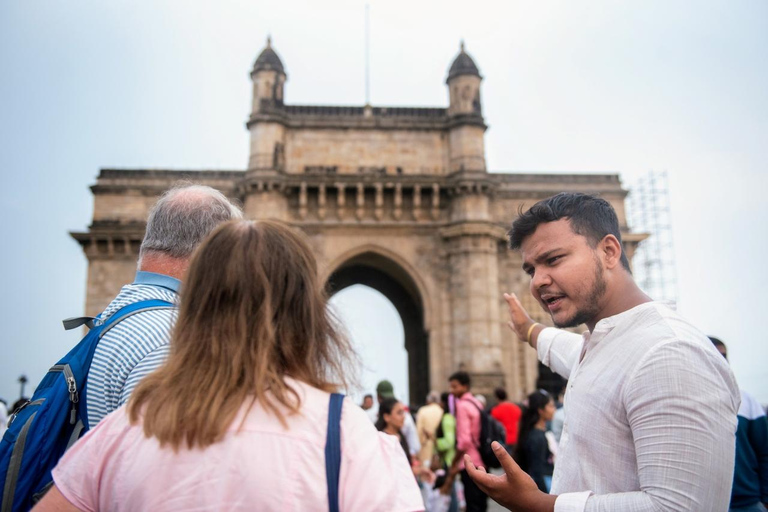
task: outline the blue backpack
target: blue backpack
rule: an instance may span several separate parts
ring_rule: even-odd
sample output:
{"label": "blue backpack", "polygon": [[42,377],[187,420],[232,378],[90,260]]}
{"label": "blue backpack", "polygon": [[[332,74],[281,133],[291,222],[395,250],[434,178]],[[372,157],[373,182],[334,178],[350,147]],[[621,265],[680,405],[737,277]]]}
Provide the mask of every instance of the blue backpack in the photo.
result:
{"label": "blue backpack", "polygon": [[86,325],[90,329],[87,335],[47,373],[36,389],[32,399],[19,408],[9,419],[8,427],[0,443],[0,488],[2,492],[2,502],[0,512],[28,511],[48,490],[53,484],[51,472],[61,457],[89,428],[86,411],[85,386],[95,349],[100,339],[119,322],[134,314],[149,310],[173,308],[172,303],[160,300],[146,300],[127,305],[116,312],[103,324],[96,318],[83,317],[65,320],[63,325],[67,330]]}

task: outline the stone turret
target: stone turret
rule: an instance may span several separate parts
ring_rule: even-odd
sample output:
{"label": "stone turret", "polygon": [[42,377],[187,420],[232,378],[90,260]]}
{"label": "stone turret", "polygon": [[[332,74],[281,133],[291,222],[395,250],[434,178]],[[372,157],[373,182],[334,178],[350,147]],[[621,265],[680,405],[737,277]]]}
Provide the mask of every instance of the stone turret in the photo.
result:
{"label": "stone turret", "polygon": [[451,126],[450,133],[449,164],[450,171],[486,171],[484,152],[484,133],[486,126],[483,119],[480,95],[480,86],[482,77],[474,61],[466,51],[462,40],[459,53],[451,65],[446,82],[448,86],[450,103],[448,111]]}
{"label": "stone turret", "polygon": [[272,47],[271,39],[268,36],[266,46],[256,60],[250,75],[253,82],[252,110],[248,126],[251,136],[250,152],[248,170],[258,170],[281,171],[284,166],[284,150],[285,128],[279,115],[280,110],[283,106],[284,98],[284,85],[287,78],[282,61]]}
{"label": "stone turret", "polygon": [[272,104],[283,105],[283,98],[284,84],[287,77],[281,60],[271,45],[271,40],[268,36],[266,46],[255,61],[253,69],[250,75],[253,82],[253,101],[252,112],[256,113],[264,111]]}

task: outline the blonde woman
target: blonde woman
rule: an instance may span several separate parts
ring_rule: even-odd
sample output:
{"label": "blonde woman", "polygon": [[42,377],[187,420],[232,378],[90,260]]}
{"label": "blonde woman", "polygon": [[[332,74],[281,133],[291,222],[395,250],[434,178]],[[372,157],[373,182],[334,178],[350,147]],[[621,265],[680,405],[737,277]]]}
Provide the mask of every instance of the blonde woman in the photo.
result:
{"label": "blonde woman", "polygon": [[222,225],[203,243],[193,257],[182,292],[180,309],[167,363],[140,383],[126,406],[108,416],[69,451],[52,473],[55,485],[35,510],[108,510],[112,511],[219,510],[306,511],[310,510],[423,511],[422,500],[407,461],[396,438],[376,432],[363,410],[344,398],[340,416],[340,470],[336,487],[326,470],[326,445],[335,422],[329,412],[330,393],[347,384],[345,376],[355,355],[329,313],[313,255],[305,239],[283,223],[235,221]]}

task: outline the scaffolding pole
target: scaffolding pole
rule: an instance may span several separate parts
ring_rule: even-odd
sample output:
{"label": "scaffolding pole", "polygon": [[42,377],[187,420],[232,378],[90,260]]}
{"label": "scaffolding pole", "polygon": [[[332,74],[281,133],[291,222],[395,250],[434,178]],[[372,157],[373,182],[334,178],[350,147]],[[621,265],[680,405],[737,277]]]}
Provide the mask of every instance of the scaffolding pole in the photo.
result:
{"label": "scaffolding pole", "polygon": [[666,172],[657,172],[651,171],[639,179],[630,189],[630,214],[633,230],[650,234],[649,238],[639,244],[633,259],[633,266],[636,282],[651,297],[656,300],[670,301],[676,303],[678,299],[675,260],[671,214],[668,176]]}

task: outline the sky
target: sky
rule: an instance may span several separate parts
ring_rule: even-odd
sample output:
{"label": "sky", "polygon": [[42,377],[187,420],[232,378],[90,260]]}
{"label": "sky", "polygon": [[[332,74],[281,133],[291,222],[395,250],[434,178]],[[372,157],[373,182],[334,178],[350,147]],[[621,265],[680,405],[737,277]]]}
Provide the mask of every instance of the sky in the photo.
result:
{"label": "sky", "polygon": [[[741,386],[768,404],[768,350],[762,320],[768,276],[762,257],[767,251],[768,202],[763,200],[768,152],[768,4],[764,0],[615,2],[610,0],[478,2],[370,0],[370,97],[373,105],[447,106],[445,77],[462,39],[483,74],[482,99],[486,124],[486,158],[491,172],[618,172],[627,186],[649,171],[668,171],[679,311],[703,331],[721,338],[729,347],[731,364]],[[28,395],[46,370],[79,339],[78,333],[64,333],[59,320],[83,313],[88,261],[68,232],[87,229],[92,213],[92,186],[100,168],[245,169],[248,153],[248,135],[244,125],[250,110],[250,68],[269,35],[287,70],[286,103],[360,105],[365,101],[365,1],[204,2],[200,1],[83,1],[53,2],[0,0],[0,148],[3,292],[0,396],[12,401],[18,397],[18,375],[29,376]],[[375,307],[376,293],[360,289],[348,291],[366,300],[337,298],[347,318],[369,317],[393,326],[391,335],[376,339],[366,338],[365,322],[354,334],[363,351],[377,352],[381,343],[403,347],[394,311]],[[365,364],[395,381],[405,368],[402,350],[384,364],[373,359]],[[402,380],[395,383],[397,393],[405,398],[408,390]]]}

